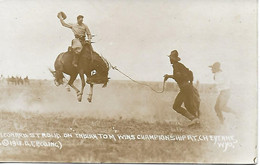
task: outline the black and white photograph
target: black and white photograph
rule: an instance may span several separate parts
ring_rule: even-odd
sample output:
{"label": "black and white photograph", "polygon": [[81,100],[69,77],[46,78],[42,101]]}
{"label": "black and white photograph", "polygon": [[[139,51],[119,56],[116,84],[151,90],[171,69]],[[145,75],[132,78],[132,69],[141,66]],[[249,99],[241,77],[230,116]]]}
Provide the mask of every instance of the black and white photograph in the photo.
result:
{"label": "black and white photograph", "polygon": [[0,0],[0,158],[0,162],[71,163],[196,163],[219,164],[257,164],[258,64],[258,0],[81,0]]}

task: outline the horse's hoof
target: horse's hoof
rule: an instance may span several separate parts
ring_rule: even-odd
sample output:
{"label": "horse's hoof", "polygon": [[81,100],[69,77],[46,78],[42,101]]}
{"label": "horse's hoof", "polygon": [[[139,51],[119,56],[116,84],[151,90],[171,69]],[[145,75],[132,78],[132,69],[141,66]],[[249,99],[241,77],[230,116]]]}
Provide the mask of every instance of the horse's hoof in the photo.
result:
{"label": "horse's hoof", "polygon": [[82,101],[82,97],[78,97],[78,102],[81,102]]}
{"label": "horse's hoof", "polygon": [[87,99],[89,103],[90,102],[93,100],[89,98]]}

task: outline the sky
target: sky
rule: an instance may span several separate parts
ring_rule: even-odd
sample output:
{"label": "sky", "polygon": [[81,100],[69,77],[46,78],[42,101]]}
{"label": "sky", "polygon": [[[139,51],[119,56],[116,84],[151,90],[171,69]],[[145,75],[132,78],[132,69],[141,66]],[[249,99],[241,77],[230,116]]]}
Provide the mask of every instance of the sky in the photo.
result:
{"label": "sky", "polygon": [[[138,0],[97,0],[93,1],[87,0],[22,0],[0,0],[0,17],[1,21],[0,32],[0,74],[7,76],[15,75],[38,79],[53,79],[47,68],[54,68],[53,64],[58,54],[67,50],[74,36],[71,30],[61,25],[56,14],[62,10],[67,16],[66,23],[76,23],[76,17],[80,14],[84,16],[84,22],[89,28],[92,34],[96,35],[93,46],[96,51],[101,54],[110,62],[119,69],[134,79],[141,81],[163,81],[163,74],[172,74],[172,67],[167,56],[173,50],[178,50],[181,61],[184,65],[193,71],[195,79],[203,83],[211,83],[213,76],[208,66],[219,60],[223,70],[229,74],[232,81],[245,83],[256,82],[257,72],[257,0],[251,0]],[[115,70],[110,70],[109,76],[113,80],[126,80],[128,79]]]}

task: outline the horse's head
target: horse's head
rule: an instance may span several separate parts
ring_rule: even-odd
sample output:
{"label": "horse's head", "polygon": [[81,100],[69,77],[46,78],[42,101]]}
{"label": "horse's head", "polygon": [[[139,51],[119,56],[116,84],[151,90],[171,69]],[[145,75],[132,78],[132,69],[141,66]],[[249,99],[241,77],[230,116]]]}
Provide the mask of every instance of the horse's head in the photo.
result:
{"label": "horse's head", "polygon": [[55,85],[58,86],[64,83],[63,79],[64,77],[62,73],[63,72],[58,71],[54,71],[49,68],[50,73],[51,72],[55,79],[54,80]]}

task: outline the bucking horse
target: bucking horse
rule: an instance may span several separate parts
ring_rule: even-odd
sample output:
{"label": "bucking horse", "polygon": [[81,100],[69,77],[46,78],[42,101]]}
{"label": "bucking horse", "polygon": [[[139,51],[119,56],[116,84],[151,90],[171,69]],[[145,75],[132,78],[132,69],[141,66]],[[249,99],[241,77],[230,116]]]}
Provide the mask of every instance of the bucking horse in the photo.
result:
{"label": "bucking horse", "polygon": [[[73,54],[72,50],[69,50],[58,55],[58,56],[55,61],[54,66],[55,70],[56,71],[50,70],[53,75],[55,78],[54,82],[56,86],[58,86],[62,84],[64,84],[64,77],[63,73],[64,73],[70,76],[70,78],[67,84],[73,88],[76,91],[77,95],[78,101],[81,102],[84,89],[86,83],[90,84],[90,92],[88,95],[88,101],[91,102],[92,100],[93,92],[93,88],[94,84],[103,84],[103,87],[106,87],[109,79],[108,77],[109,65],[108,61],[103,57],[98,54],[97,52],[93,51],[93,49],[90,42],[86,42],[80,54],[79,55],[79,59],[78,66],[79,67],[75,68],[72,63],[73,59]],[[80,90],[72,84],[75,80],[78,74],[79,74],[81,81],[81,90]],[[87,79],[85,82],[85,76],[83,75],[86,75]]]}

